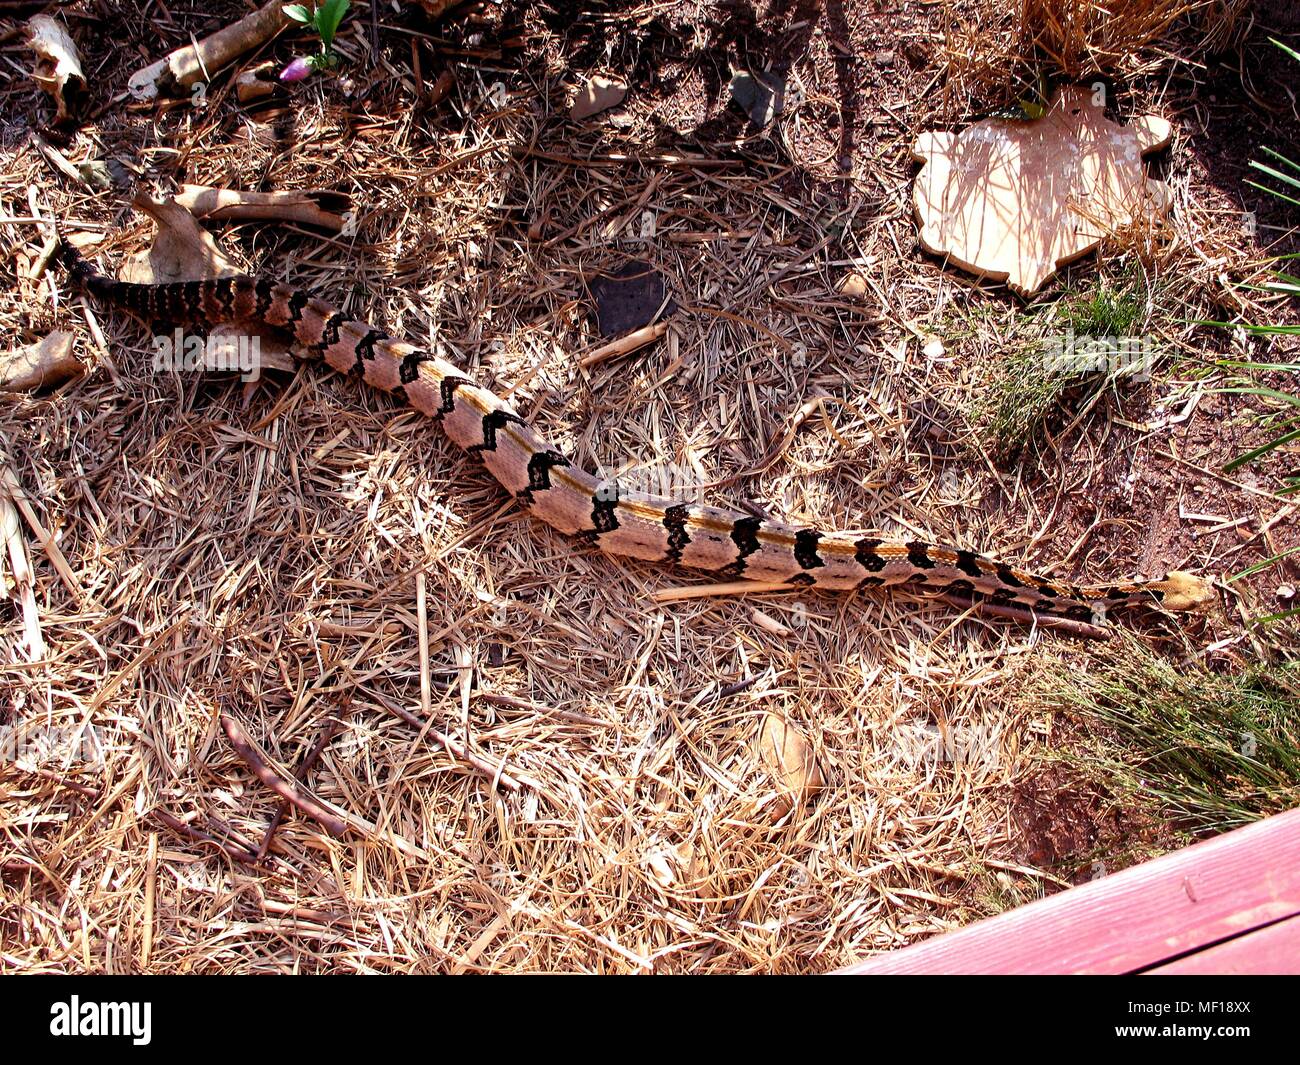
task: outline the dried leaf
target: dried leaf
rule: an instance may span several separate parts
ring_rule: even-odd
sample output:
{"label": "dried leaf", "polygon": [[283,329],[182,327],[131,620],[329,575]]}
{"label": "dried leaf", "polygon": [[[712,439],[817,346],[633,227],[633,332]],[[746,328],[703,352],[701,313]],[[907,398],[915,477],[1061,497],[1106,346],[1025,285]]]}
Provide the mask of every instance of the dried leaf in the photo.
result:
{"label": "dried leaf", "polygon": [[738,71],[733,77],[730,84],[732,99],[749,117],[754,126],[758,128],[764,127],[783,111],[786,85],[785,80],[771,73],[756,75]]}
{"label": "dried leaf", "polygon": [[200,226],[190,212],[172,200],[156,201],[144,194],[139,194],[132,204],[149,214],[157,222],[157,233],[149,251],[131,258],[123,266],[122,279],[139,283],[164,283],[186,280],[201,280],[241,273],[239,269],[221,250],[212,236]]}
{"label": "dried leaf", "polygon": [[30,19],[27,25],[30,45],[38,58],[33,74],[34,80],[55,99],[57,113],[55,122],[61,124],[71,121],[85,97],[87,84],[75,44],[63,24],[52,16],[41,14]]}
{"label": "dried leaf", "polygon": [[772,777],[778,791],[779,804],[784,812],[806,801],[823,786],[824,781],[811,749],[803,735],[776,713],[768,712],[764,717],[757,741],[757,751],[760,761]]}
{"label": "dried leaf", "polygon": [[838,285],[838,290],[840,294],[851,297],[860,297],[866,294],[868,290],[868,284],[866,279],[859,271],[851,271],[843,276]]}
{"label": "dried leaf", "polygon": [[575,121],[579,121],[618,105],[624,100],[628,90],[627,83],[619,79],[597,75],[588,79],[586,83],[579,91],[570,109],[570,118]]}

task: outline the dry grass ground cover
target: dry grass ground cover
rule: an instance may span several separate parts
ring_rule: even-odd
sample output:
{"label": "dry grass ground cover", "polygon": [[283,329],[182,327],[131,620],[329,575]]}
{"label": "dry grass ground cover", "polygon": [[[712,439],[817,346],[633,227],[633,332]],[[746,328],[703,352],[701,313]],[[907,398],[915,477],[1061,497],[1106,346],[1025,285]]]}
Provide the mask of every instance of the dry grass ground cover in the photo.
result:
{"label": "dry grass ground cover", "polygon": [[[0,403],[0,448],[41,632],[32,655],[19,586],[0,602],[0,726],[62,741],[61,755],[0,763],[0,968],[18,971],[208,972],[403,971],[819,972],[966,922],[1084,876],[1099,854],[1119,862],[1182,838],[1143,811],[1118,809],[1088,769],[1041,761],[1066,745],[1093,756],[1073,703],[1029,684],[1034,677],[1101,670],[1090,645],[986,619],[911,594],[671,598],[695,578],[580,548],[529,518],[419,416],[347,379],[304,368],[246,389],[235,376],[154,373],[149,329],[74,295],[54,268],[33,279],[45,234],[22,218],[55,214],[107,265],[148,246],[152,226],[127,209],[127,183],[91,192],[56,171],[33,139],[50,107],[25,76],[23,39],[0,19],[0,320],[15,342],[70,328],[90,373],[54,392]],[[1294,447],[1225,476],[1222,464],[1263,437],[1263,405],[1212,390],[1235,343],[1281,363],[1288,338],[1238,338],[1195,321],[1280,311],[1249,289],[1286,224],[1239,185],[1203,119],[1230,103],[1246,129],[1295,128],[1291,103],[1261,111],[1237,75],[1264,32],[1247,11],[1211,50],[1183,15],[1115,63],[1119,113],[1164,113],[1179,130],[1163,172],[1177,195],[1168,240],[1136,234],[1068,271],[1031,306],[920,254],[911,217],[909,148],[918,131],[1004,107],[1032,53],[957,57],[957,28],[990,16],[982,5],[887,8],[873,3],[483,5],[430,24],[410,8],[354,9],[337,40],[344,78],[316,77],[260,108],[239,107],[221,73],[200,107],[140,105],[121,95],[132,70],[241,12],[237,3],[162,10],[129,2],[64,7],[91,81],[91,117],[53,148],[75,163],[101,159],[136,186],[165,191],[180,181],[258,190],[328,188],[349,196],[356,225],[333,237],[287,226],[214,226],[233,257],[437,350],[497,389],[588,467],[637,468],[648,483],[833,525],[945,540],[1074,577],[1099,579],[1182,568],[1229,575],[1297,545],[1293,500],[1277,493],[1296,464]],[[1070,382],[1007,450],[987,435],[1010,351],[1103,286],[1128,285],[1164,356],[1150,382]],[[1294,642],[1292,623],[1251,624],[1294,576],[1294,556],[1231,584],[1210,617],[1144,622],[1145,652],[1223,677],[1276,662]],[[663,340],[629,357],[579,366],[598,345],[590,283],[632,260],[652,262],[679,305]],[[279,802],[228,744],[223,711],[288,775],[331,727],[307,785],[354,821],[341,838],[290,812],[256,860]],[[805,736],[822,784],[791,805],[756,747],[767,714]],[[799,104],[760,131],[727,104],[732,68],[773,71],[802,87]],[[624,107],[579,125],[566,120],[569,92],[590,73],[629,80]],[[433,105],[427,88],[448,69],[456,87]],[[295,53],[291,35],[264,50],[281,63]],[[851,270],[866,280],[861,296],[839,291]],[[1263,227],[1244,234],[1241,211],[1256,208]]]}

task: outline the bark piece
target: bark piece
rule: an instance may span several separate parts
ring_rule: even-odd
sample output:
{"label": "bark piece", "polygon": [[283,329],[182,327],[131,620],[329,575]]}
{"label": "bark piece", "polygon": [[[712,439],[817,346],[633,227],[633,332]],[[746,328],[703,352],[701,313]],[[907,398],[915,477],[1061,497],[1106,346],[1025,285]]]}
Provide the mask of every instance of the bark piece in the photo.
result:
{"label": "bark piece", "polygon": [[242,54],[260,46],[280,32],[291,21],[283,12],[283,0],[274,0],[266,5],[198,42],[178,49],[135,73],[128,83],[128,91],[137,100],[152,100],[161,95],[186,96],[195,84],[204,81]]}
{"label": "bark piece", "polygon": [[9,352],[0,351],[0,391],[15,392],[33,392],[48,388],[53,388],[82,373],[84,368],[73,354],[73,333],[64,331],[55,331],[36,343],[24,346]]}

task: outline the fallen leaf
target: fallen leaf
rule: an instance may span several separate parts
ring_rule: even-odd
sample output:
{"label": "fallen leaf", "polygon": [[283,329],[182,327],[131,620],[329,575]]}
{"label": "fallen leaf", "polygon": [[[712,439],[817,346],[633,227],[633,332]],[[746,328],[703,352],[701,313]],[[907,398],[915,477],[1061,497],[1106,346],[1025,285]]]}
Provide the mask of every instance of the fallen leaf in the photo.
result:
{"label": "fallen leaf", "polygon": [[76,46],[62,23],[50,15],[40,14],[30,19],[27,25],[30,46],[38,57],[32,78],[54,98],[56,106],[56,123],[61,124],[71,121],[85,97],[87,85]]}
{"label": "fallen leaf", "polygon": [[133,205],[153,217],[157,225],[157,232],[150,250],[132,257],[123,264],[123,280],[146,284],[156,284],[177,281],[202,280],[236,274],[241,272],[219,247],[213,237],[201,227],[190,212],[170,199],[158,201],[141,192],[133,201]]}
{"label": "fallen leaf", "polygon": [[275,93],[280,85],[277,75],[277,69],[274,61],[266,61],[240,72],[235,80],[236,96],[240,103],[246,103]]}
{"label": "fallen leaf", "polygon": [[575,121],[580,121],[600,112],[607,110],[622,103],[628,91],[627,83],[619,79],[597,75],[587,79],[586,83],[579,91],[570,108],[570,118]]}
{"label": "fallen leaf", "polygon": [[778,789],[778,801],[783,813],[797,805],[806,802],[825,782],[808,743],[801,733],[786,722],[779,714],[768,712],[764,717],[757,741],[758,756]]}
{"label": "fallen leaf", "polygon": [[863,274],[857,271],[850,271],[841,278],[837,288],[840,294],[851,297],[860,297],[866,294],[868,290],[868,283]]}

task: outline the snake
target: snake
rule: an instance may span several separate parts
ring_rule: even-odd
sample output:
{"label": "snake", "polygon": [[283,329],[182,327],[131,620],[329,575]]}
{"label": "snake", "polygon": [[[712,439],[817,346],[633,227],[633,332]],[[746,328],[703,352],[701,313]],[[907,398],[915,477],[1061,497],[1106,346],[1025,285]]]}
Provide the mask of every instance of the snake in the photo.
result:
{"label": "snake", "polygon": [[416,345],[348,315],[301,288],[262,277],[237,274],[201,280],[143,283],[122,281],[102,273],[64,237],[60,255],[81,290],[150,322],[165,321],[211,327],[231,323],[253,323],[292,336],[297,358],[320,363],[392,395],[434,421],[450,441],[481,462],[494,479],[536,517],[559,532],[610,554],[772,585],[836,591],[904,585],[1038,617],[1104,624],[1109,608],[1138,606],[1179,612],[1206,608],[1213,595],[1209,581],[1188,571],[1174,570],[1159,578],[1090,585],[1062,582],[971,550],[918,540],[889,539],[855,532],[799,525],[710,505],[677,501],[590,473],[553,446],[503,398],[473,382],[459,367]]}

